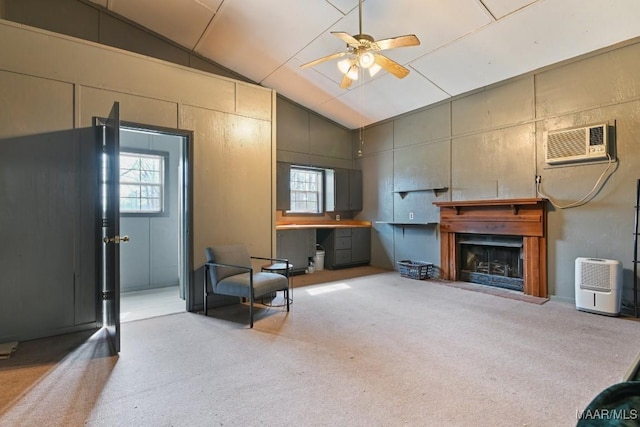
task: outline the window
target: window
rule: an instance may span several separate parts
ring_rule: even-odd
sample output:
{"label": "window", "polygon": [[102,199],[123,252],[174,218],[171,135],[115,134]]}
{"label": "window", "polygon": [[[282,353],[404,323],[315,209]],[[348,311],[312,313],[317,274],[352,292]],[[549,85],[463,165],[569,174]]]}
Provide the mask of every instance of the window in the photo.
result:
{"label": "window", "polygon": [[120,211],[124,213],[157,214],[164,212],[165,166],[165,156],[160,154],[120,152]]}
{"label": "window", "polygon": [[323,214],[323,171],[319,169],[307,168],[292,166],[290,169],[290,197],[291,205],[288,213],[319,214]]}

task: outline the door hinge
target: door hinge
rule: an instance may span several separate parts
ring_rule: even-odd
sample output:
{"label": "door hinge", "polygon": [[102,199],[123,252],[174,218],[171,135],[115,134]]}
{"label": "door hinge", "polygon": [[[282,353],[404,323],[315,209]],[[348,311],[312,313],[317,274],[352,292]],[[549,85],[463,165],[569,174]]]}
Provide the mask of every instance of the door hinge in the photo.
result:
{"label": "door hinge", "polygon": [[114,292],[112,291],[101,291],[101,299],[104,301],[109,300],[113,300],[114,294]]}

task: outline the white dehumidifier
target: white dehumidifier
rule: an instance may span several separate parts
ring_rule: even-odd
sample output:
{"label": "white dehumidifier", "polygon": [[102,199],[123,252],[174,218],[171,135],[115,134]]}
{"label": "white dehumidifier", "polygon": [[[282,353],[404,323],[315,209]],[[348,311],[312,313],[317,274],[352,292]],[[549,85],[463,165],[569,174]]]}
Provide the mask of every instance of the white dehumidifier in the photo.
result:
{"label": "white dehumidifier", "polygon": [[578,257],[575,261],[575,300],[577,309],[583,311],[614,316],[619,315],[621,308],[622,286],[622,264],[618,261],[612,260],[582,257]]}

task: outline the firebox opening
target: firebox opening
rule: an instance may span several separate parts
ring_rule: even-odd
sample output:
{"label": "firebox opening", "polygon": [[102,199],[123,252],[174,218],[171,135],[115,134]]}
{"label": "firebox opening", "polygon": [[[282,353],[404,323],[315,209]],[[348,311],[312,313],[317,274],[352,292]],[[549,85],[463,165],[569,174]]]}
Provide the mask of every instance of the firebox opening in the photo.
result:
{"label": "firebox opening", "polygon": [[460,234],[458,240],[460,255],[459,278],[464,281],[514,290],[523,291],[524,286],[523,269],[523,238],[519,236],[488,235],[472,234]]}

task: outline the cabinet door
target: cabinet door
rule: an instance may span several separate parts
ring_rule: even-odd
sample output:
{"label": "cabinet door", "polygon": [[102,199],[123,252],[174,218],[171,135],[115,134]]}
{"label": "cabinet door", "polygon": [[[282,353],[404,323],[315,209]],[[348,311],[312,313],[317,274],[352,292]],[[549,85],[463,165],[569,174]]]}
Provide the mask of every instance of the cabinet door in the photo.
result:
{"label": "cabinet door", "polygon": [[281,230],[277,232],[277,257],[288,259],[289,263],[293,264],[293,270],[300,271],[307,268],[309,259],[308,248],[310,239],[308,237],[314,230],[304,229],[298,230]]}
{"label": "cabinet door", "polygon": [[285,211],[290,210],[290,163],[277,162],[276,171],[276,210]]}
{"label": "cabinet door", "polygon": [[370,256],[371,249],[371,229],[367,227],[360,228],[352,228],[352,261],[354,263],[370,263],[371,254]]}
{"label": "cabinet door", "polygon": [[334,190],[335,204],[334,210],[339,212],[342,211],[350,211],[349,190],[349,175],[350,173],[348,169],[335,169],[334,174],[335,186]]}
{"label": "cabinet door", "polygon": [[351,211],[361,211],[363,208],[363,179],[361,170],[349,170],[349,206]]}

